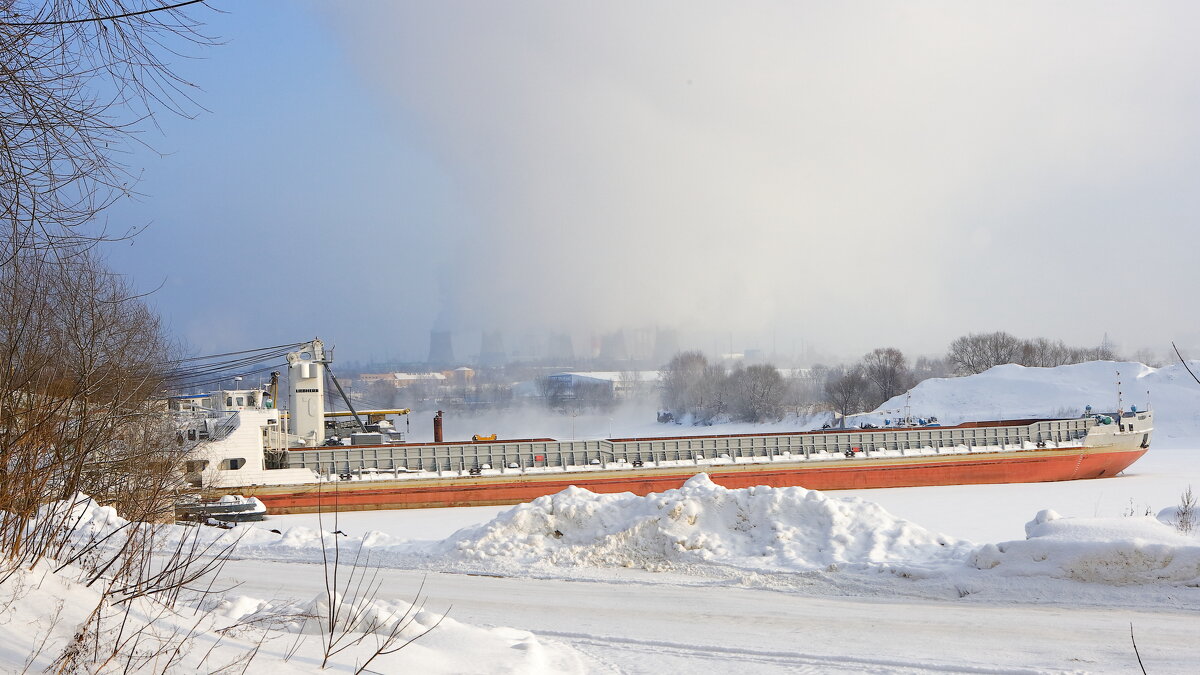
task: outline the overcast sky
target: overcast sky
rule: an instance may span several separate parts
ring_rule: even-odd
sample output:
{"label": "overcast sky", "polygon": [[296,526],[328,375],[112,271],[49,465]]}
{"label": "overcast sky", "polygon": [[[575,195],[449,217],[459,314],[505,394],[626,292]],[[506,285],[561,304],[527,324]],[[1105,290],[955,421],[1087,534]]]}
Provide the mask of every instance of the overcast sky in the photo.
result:
{"label": "overcast sky", "polygon": [[1200,171],[1200,4],[1192,2],[867,3],[703,2],[233,3],[213,0],[228,15],[204,15],[225,44],[182,66],[208,110],[192,120],[168,119],[145,139],[161,154],[134,153],[144,198],[111,211],[112,223],[151,227],[112,255],[113,264],[148,289],[174,332],[203,353],[324,337],[345,361],[425,358],[430,328],[454,329],[460,356],[478,351],[478,330],[503,330],[510,343],[525,333],[676,327],[683,347],[792,350],[797,343],[849,358],[880,345],[933,354],[966,332],[1001,330],[1092,345],[1107,335],[1124,349],[1166,348],[1171,339],[1200,342],[1193,317]]}

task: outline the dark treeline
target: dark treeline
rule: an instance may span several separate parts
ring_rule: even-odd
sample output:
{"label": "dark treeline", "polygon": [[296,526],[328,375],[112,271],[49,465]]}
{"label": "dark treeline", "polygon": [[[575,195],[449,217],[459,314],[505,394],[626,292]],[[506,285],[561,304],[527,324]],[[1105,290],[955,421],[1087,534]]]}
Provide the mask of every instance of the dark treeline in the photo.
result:
{"label": "dark treeline", "polygon": [[954,340],[950,345],[946,358],[956,374],[966,375],[979,373],[997,365],[1013,363],[1033,367],[1053,367],[1096,360],[1118,360],[1114,351],[1108,344],[1088,348],[1070,347],[1061,340],[1056,341],[1041,337],[1024,340],[1005,332],[970,334]]}
{"label": "dark treeline", "polygon": [[1070,347],[1062,341],[1043,338],[1021,339],[1004,332],[969,334],[953,340],[943,358],[920,357],[911,362],[900,350],[890,346],[874,349],[855,362],[830,366],[821,364],[805,369],[780,370],[770,364],[746,366],[711,363],[700,351],[679,352],[662,370],[661,403],[671,420],[707,425],[717,421],[760,422],[781,420],[786,414],[809,415],[824,411],[845,415],[876,409],[886,401],[911,389],[925,379],[976,374],[995,366],[1012,363],[1026,366],[1051,367],[1095,360],[1118,360],[1114,350],[1106,344],[1092,348]]}

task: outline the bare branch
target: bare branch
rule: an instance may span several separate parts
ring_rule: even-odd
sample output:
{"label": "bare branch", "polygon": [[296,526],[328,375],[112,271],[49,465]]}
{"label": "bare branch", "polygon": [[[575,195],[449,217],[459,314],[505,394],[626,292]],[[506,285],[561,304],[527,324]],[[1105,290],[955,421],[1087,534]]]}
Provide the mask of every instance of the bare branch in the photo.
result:
{"label": "bare branch", "polygon": [[1176,353],[1181,363],[1187,371],[1193,378],[1200,385],[1200,380],[1195,373],[1191,370],[1186,361],[1182,356],[1178,348],[1172,340],[1172,346]]}

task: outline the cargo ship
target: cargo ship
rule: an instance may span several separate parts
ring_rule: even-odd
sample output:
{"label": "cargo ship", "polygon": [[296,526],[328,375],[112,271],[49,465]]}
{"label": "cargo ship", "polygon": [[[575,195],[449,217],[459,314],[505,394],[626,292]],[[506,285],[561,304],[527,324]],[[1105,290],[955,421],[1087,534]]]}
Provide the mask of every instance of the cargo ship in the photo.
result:
{"label": "cargo ship", "polygon": [[273,514],[332,511],[515,504],[553,493],[572,485],[603,493],[630,492],[641,495],[679,487],[701,471],[726,488],[795,486],[823,490],[1076,480],[1116,476],[1147,452],[1153,428],[1153,413],[1131,409],[1066,418],[977,421],[950,426],[904,416],[879,427],[824,429],[808,431],[561,441],[547,438],[446,441],[441,438],[441,412],[435,419],[435,442],[407,443],[388,417],[408,411],[348,411],[356,426],[345,437],[325,438],[332,425],[324,408],[324,345],[318,339],[288,357],[291,409],[285,414],[274,405],[278,392],[270,388],[225,390],[173,400],[172,405],[187,421],[180,433],[202,442],[185,468],[187,481],[211,494],[233,492],[260,500]]}

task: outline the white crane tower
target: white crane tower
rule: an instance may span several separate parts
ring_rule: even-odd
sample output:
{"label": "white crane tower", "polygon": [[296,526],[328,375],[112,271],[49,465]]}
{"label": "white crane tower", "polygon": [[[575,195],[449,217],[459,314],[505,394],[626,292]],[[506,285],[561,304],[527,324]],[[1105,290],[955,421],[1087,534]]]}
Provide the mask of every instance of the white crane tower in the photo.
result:
{"label": "white crane tower", "polygon": [[325,416],[324,379],[326,355],[323,343],[316,337],[297,351],[287,354],[289,387],[291,397],[290,420],[291,432],[305,441],[309,447],[321,445],[325,440]]}

